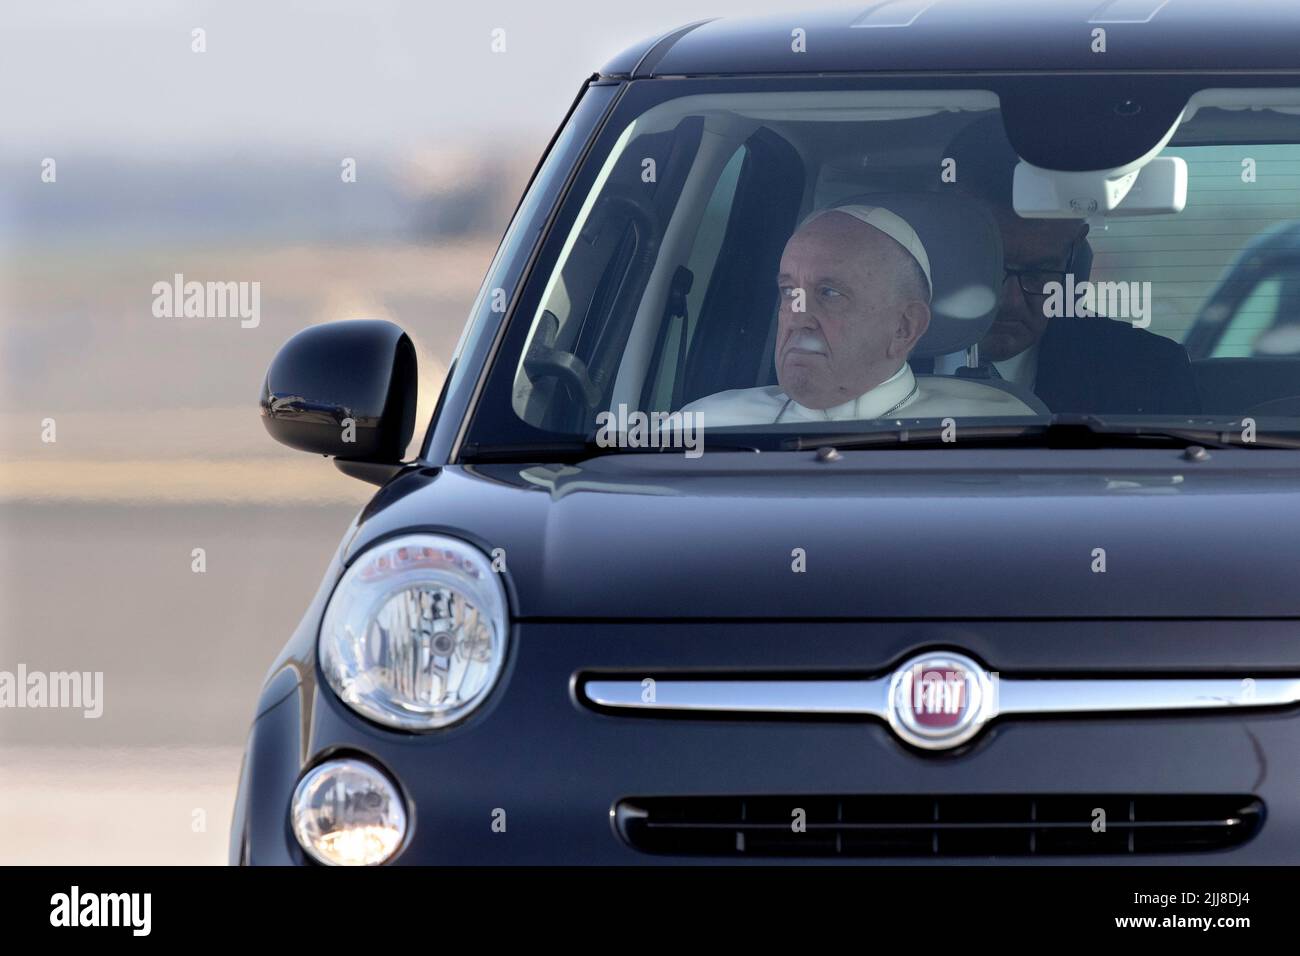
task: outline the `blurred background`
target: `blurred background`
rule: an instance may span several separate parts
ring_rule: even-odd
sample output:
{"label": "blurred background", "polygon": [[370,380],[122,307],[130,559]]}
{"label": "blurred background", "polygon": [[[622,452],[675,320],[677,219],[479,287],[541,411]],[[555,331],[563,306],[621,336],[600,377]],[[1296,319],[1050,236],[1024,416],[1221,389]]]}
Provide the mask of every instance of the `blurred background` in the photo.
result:
{"label": "blurred background", "polygon": [[[266,366],[284,339],[310,324],[352,317],[388,317],[410,332],[421,352],[421,434],[474,295],[529,173],[586,76],[632,43],[704,17],[791,9],[789,0],[665,0],[611,9],[599,0],[485,2],[465,5],[369,0],[296,2],[127,0],[14,0],[0,11],[0,87],[8,91],[0,140],[0,671],[103,671],[103,716],[86,720],[80,710],[0,709],[0,864],[223,863],[243,741],[265,671],[299,619],[348,523],[373,490],[322,461],[276,446],[260,423],[255,405]],[[187,281],[260,282],[260,323],[246,329],[237,318],[155,318],[152,285],[178,273]],[[355,161],[355,182],[343,182],[344,161]],[[192,570],[198,547],[207,569]]]}

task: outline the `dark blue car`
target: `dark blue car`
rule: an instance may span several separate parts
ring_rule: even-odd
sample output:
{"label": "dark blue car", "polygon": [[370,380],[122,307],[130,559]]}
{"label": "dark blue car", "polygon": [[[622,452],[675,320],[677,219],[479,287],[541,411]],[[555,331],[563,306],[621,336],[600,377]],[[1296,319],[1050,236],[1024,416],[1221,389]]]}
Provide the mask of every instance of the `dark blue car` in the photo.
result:
{"label": "dark blue car", "polygon": [[[235,864],[464,864],[778,861],[1300,863],[1300,358],[1278,349],[1219,354],[1183,344],[1209,296],[1251,243],[1300,219],[1300,6],[1085,0],[1007,5],[1005,12],[896,0],[849,12],[698,22],[636,46],[589,78],[537,169],[485,279],[430,423],[415,421],[416,350],[398,326],[365,320],[315,326],[289,340],[269,368],[261,405],[269,432],[380,488],[348,530],[303,621],[271,668],[248,740],[230,847]],[[417,455],[402,460],[416,425],[427,429]]]}

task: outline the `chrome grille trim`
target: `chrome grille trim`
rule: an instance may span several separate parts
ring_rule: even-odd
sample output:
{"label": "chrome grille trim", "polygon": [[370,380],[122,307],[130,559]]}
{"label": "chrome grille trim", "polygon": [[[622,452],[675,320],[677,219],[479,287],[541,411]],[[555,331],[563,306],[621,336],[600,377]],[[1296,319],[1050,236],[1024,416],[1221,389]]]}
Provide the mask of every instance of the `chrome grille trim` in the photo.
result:
{"label": "chrome grille trim", "polygon": [[693,679],[655,679],[653,703],[643,700],[642,680],[591,680],[581,686],[587,702],[603,707],[656,711],[710,711],[732,713],[844,714],[885,717],[890,679],[851,680],[695,680]]}
{"label": "chrome grille trim", "polygon": [[1300,703],[1300,678],[1200,679],[1198,678],[1140,679],[999,680],[998,714],[1040,714],[1092,712],[1200,710],[1204,709],[1276,707]]}
{"label": "chrome grille trim", "polygon": [[[1300,704],[1300,677],[1256,678],[1147,678],[1022,679],[994,676],[988,719],[1008,715],[1199,711],[1211,709],[1252,709]],[[800,679],[729,679],[654,678],[654,701],[643,700],[643,679],[590,678],[579,683],[578,694],[585,703],[604,709],[653,712],[709,712],[731,714],[820,715],[869,716],[888,720],[889,677],[852,680]]]}

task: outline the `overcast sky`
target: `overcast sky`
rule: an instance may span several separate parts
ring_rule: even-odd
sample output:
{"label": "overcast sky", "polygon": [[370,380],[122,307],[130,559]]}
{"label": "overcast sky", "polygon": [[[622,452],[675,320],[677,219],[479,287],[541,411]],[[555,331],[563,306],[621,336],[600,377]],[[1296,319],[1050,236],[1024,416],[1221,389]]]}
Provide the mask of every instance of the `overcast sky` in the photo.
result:
{"label": "overcast sky", "polygon": [[[710,16],[798,9],[793,0],[484,0],[220,0],[5,0],[0,17],[0,82],[6,91],[0,150],[14,159],[31,150],[45,155],[89,147],[126,154],[261,143],[278,150],[298,146],[350,150],[397,150],[469,133],[501,137],[506,149],[512,129],[553,130],[584,77],[637,40]],[[191,52],[192,28],[206,29],[206,53]],[[490,52],[492,29],[505,29],[506,54]],[[526,148],[535,152],[537,136],[529,136]]]}

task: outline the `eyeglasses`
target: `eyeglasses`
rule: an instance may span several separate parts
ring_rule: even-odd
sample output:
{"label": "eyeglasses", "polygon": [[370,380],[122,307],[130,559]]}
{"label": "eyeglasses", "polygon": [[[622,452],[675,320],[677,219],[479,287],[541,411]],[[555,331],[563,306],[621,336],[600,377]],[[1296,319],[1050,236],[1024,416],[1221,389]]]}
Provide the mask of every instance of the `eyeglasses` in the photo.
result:
{"label": "eyeglasses", "polygon": [[1004,268],[1004,283],[1007,276],[1015,276],[1023,293],[1029,295],[1043,297],[1047,295],[1046,286],[1054,282],[1064,286],[1067,271],[1021,270]]}
{"label": "eyeglasses", "polygon": [[1081,237],[1077,237],[1070,245],[1065,270],[1050,270],[1036,269],[1024,270],[1004,268],[1004,283],[1007,277],[1015,276],[1022,292],[1027,295],[1041,297],[1047,296],[1046,286],[1051,283],[1058,283],[1063,286],[1068,273],[1074,266],[1076,255]]}

